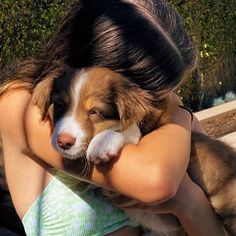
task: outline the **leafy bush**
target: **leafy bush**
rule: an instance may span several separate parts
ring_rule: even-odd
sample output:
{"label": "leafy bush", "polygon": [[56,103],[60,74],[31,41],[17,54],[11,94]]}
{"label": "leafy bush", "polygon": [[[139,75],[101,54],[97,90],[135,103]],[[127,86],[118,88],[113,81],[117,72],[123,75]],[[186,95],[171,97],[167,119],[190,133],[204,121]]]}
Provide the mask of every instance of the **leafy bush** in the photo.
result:
{"label": "leafy bush", "polygon": [[[171,0],[171,2],[178,10],[183,17],[186,27],[198,47],[199,53],[199,62],[197,70],[194,74],[182,87],[179,94],[184,94],[184,103],[197,110],[209,106],[209,101],[216,97],[221,96],[230,90],[236,91],[236,28],[236,4],[235,0],[200,0],[196,1],[190,0]],[[196,100],[198,100],[198,106],[196,106]],[[192,97],[194,92],[194,100]],[[196,83],[198,87],[196,90]]]}
{"label": "leafy bush", "polygon": [[56,28],[58,24],[64,16],[67,11],[68,7],[70,1],[56,0],[36,0],[38,1],[24,0],[19,1],[11,0],[2,0],[0,3],[1,14],[0,15],[0,40],[1,44],[0,51],[0,65],[2,66],[5,64],[10,63],[17,58],[24,58],[35,55],[43,46],[45,44],[46,44],[49,37]]}
{"label": "leafy bush", "polygon": [[[169,0],[178,10],[183,17],[186,27],[199,50],[199,63],[197,69],[189,79],[179,88],[179,93],[183,98],[185,104],[195,110],[199,110],[205,107],[209,106],[209,101],[213,100],[213,98],[221,96],[230,90],[236,92],[236,15],[236,4],[235,0],[200,0],[196,1],[192,0]],[[35,55],[47,42],[49,38],[63,18],[68,9],[69,4],[73,1],[65,0],[36,0],[38,1],[24,0],[19,1],[11,0],[2,0],[0,3],[1,14],[0,15],[0,63],[1,67],[17,59],[22,59],[26,57]]]}

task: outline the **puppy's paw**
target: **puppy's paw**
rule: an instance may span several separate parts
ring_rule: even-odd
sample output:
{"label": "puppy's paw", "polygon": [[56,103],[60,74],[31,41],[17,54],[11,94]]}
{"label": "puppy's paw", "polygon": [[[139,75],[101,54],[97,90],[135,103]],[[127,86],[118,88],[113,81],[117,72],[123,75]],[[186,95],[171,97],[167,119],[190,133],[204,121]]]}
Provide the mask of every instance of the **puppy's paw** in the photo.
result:
{"label": "puppy's paw", "polygon": [[107,162],[118,154],[119,150],[122,148],[125,143],[125,137],[120,133],[113,130],[105,130],[94,137],[89,144],[87,151],[87,159],[92,162],[96,164],[98,164],[102,162]]}

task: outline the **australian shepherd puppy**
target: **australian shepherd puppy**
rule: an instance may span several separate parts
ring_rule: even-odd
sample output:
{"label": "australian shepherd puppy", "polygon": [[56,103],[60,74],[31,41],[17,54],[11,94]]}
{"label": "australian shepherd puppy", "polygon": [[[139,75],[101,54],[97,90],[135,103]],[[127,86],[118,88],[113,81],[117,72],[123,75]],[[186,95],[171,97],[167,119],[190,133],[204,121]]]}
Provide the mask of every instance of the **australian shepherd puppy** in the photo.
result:
{"label": "australian shepherd puppy", "polygon": [[[54,127],[52,138],[52,143],[55,149],[61,153],[63,157],[71,159],[78,159],[86,153],[87,160],[96,164],[108,161],[117,154],[121,147],[126,143],[132,143],[137,144],[142,136],[168,122],[177,105],[170,102],[169,96],[157,102],[152,95],[138,87],[127,78],[108,69],[97,67],[78,70],[67,68],[55,78],[50,76],[38,84],[33,93],[33,101],[41,109],[43,119],[48,115],[51,119]],[[192,140],[191,156],[188,171],[191,177],[204,191],[230,235],[236,235],[236,152],[230,147],[222,142],[212,139],[206,135],[193,133]],[[185,233],[180,228],[178,221],[172,216],[158,216],[155,212],[159,204],[149,206],[132,199],[109,193],[116,205],[124,208],[128,213],[142,224],[151,229],[158,235],[180,235]]]}

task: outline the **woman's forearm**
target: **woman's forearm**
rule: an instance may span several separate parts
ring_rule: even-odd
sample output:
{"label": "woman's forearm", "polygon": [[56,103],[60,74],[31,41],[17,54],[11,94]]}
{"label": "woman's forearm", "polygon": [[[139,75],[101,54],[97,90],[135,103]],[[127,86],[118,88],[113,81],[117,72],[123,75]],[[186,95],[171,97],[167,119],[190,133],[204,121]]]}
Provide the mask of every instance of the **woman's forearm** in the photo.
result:
{"label": "woman's forearm", "polygon": [[190,135],[191,123],[191,117],[189,113],[182,109],[180,107],[172,123],[163,126],[159,129],[143,137],[138,145],[126,145],[120,153],[120,155],[109,163],[101,166],[95,167],[91,177],[94,182],[101,185],[106,185],[124,194],[129,195],[142,201],[149,202],[162,202],[174,196],[182,179],[187,167],[189,158],[191,134]]}
{"label": "woman's forearm", "polygon": [[222,225],[211,206],[202,189],[191,180],[187,173],[186,173],[183,178],[176,194],[173,198],[165,202],[158,205],[158,213],[162,214],[166,214],[170,213],[176,216],[180,221],[184,229],[189,236],[212,236],[210,235],[219,236],[227,236]]}
{"label": "woman's forearm", "polygon": [[[218,236],[224,236],[228,235],[225,231],[221,223],[217,217],[211,206],[209,202],[201,190],[198,195],[198,199],[194,204],[192,210],[190,210],[183,212],[179,213],[177,216],[186,232],[189,236],[207,236],[211,235]],[[191,199],[188,200],[192,201]],[[202,196],[199,195],[202,194]]]}
{"label": "woman's forearm", "polygon": [[193,182],[186,173],[180,185],[176,195],[173,199],[162,204],[160,209],[165,213],[172,212],[180,221],[183,227],[189,236],[212,236],[210,235],[219,236],[227,236],[221,223],[217,217],[209,202],[201,188]]}
{"label": "woman's forearm", "polygon": [[108,163],[100,166],[95,166],[94,170],[92,171],[91,180],[96,184],[113,189],[117,192],[124,194],[137,199],[144,202],[149,203],[160,201],[164,201],[174,196],[175,194],[175,186],[170,182],[168,178],[164,179],[163,177],[163,173],[157,165],[151,161],[145,160],[145,156],[141,157],[140,153],[134,145],[127,145],[121,152],[119,156]]}

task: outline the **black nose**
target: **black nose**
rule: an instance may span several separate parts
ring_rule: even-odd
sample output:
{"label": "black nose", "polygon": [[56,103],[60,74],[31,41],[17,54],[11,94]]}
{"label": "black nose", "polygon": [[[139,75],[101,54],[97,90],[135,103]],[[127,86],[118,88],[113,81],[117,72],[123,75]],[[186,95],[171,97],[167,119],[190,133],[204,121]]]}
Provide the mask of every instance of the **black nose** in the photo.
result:
{"label": "black nose", "polygon": [[75,144],[76,138],[70,135],[71,134],[64,133],[60,133],[62,134],[58,135],[57,142],[58,146],[64,150],[68,150],[72,148],[71,147]]}

